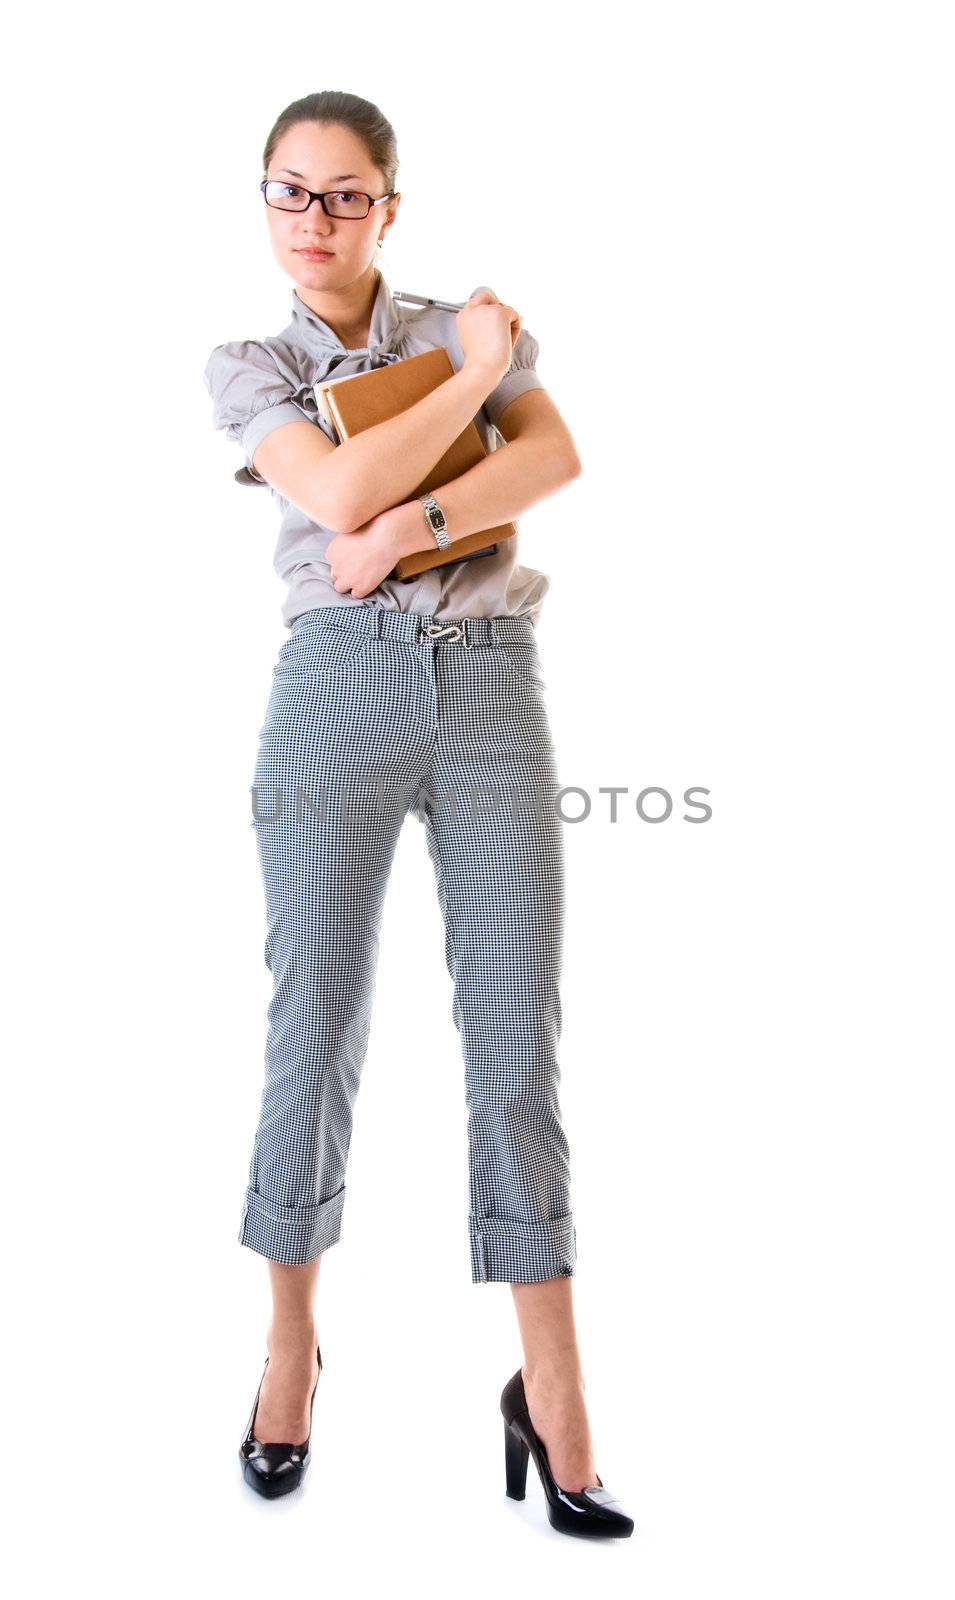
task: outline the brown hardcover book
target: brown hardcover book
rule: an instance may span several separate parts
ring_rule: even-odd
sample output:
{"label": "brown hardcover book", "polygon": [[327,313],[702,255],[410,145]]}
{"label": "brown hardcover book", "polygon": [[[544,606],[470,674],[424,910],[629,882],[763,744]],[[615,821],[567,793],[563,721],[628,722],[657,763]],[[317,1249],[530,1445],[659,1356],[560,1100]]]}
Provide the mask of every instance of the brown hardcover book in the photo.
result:
{"label": "brown hardcover book", "polygon": [[[454,374],[448,353],[442,346],[365,372],[316,384],[313,391],[322,414],[331,423],[341,441],[412,406]],[[401,558],[389,576],[405,579],[448,563],[493,554],[499,541],[517,534],[514,521],[491,529],[478,531],[453,542],[449,550],[425,549]],[[413,492],[416,497],[463,474],[488,454],[475,423],[471,421]],[[404,494],[391,503],[396,504],[413,496]],[[428,530],[422,509],[422,530]]]}

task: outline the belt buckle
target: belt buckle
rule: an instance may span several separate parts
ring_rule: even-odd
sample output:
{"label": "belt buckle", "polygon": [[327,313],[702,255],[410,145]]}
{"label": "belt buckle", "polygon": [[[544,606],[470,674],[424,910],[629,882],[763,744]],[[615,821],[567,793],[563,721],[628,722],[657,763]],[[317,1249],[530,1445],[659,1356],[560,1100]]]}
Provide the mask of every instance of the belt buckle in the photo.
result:
{"label": "belt buckle", "polygon": [[447,624],[443,625],[435,623],[429,625],[421,624],[421,631],[430,637],[436,639],[447,636],[450,641],[463,640],[464,646],[470,649],[471,645],[469,619],[465,618],[462,626],[454,624]]}

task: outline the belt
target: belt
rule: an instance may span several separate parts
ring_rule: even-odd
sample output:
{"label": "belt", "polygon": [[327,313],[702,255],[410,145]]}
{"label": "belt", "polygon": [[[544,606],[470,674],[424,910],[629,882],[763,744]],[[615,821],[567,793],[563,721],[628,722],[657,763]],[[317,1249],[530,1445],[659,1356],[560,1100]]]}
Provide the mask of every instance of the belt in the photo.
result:
{"label": "belt", "polygon": [[293,635],[317,625],[365,631],[379,637],[399,638],[418,643],[425,638],[469,648],[474,644],[529,643],[535,638],[535,625],[529,614],[485,617],[463,617],[455,619],[435,619],[433,615],[401,611],[380,606],[334,604],[299,613],[290,627]]}

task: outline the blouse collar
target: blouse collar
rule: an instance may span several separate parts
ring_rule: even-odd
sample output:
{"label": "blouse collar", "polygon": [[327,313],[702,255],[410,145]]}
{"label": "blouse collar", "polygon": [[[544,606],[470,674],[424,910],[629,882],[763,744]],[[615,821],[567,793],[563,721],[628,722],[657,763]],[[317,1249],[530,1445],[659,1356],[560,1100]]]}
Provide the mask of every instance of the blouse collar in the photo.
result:
{"label": "blouse collar", "polygon": [[404,329],[404,324],[386,281],[378,268],[378,286],[371,317],[367,347],[347,348],[324,320],[304,303],[293,288],[292,297],[292,328],[298,341],[319,363],[320,370],[312,381],[317,382],[346,362],[356,362],[355,370],[361,370],[364,363],[370,362],[372,367],[381,366],[401,359],[400,345]]}

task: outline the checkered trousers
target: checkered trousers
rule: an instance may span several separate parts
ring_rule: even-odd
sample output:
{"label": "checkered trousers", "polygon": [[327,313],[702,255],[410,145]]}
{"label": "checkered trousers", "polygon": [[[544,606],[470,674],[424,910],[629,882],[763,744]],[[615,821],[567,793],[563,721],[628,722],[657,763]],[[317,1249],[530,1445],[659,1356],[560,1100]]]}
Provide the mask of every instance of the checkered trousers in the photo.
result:
{"label": "checkered trousers", "polygon": [[472,1281],[532,1282],[575,1273],[576,1235],[569,1198],[569,1152],[558,1103],[563,884],[563,847],[556,772],[533,624],[526,615],[435,621],[431,616],[359,604],[319,607],[297,617],[279,655],[255,765],[252,812],[267,902],[265,958],[275,983],[268,1011],[264,1085],[239,1233],[240,1242],[276,1262],[305,1264],[339,1241],[354,1107],[367,1047],[384,898],[400,829],[409,811],[424,826],[445,928],[445,950],[464,1062],[469,1154],[468,1230]]}

